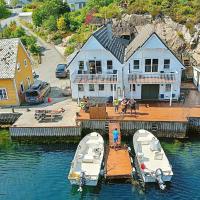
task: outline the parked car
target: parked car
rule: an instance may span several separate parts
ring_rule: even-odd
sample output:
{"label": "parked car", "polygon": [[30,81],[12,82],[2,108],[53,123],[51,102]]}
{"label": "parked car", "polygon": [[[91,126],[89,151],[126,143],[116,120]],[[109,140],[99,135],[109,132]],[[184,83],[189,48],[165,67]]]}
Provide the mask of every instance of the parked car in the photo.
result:
{"label": "parked car", "polygon": [[58,64],[56,70],[55,75],[56,73],[56,78],[64,78],[69,77],[69,70],[67,68],[67,64]]}
{"label": "parked car", "polygon": [[50,89],[50,84],[46,82],[40,80],[36,80],[32,86],[25,92],[25,101],[30,104],[34,104],[43,103],[45,99],[45,97],[50,93],[51,87]]}

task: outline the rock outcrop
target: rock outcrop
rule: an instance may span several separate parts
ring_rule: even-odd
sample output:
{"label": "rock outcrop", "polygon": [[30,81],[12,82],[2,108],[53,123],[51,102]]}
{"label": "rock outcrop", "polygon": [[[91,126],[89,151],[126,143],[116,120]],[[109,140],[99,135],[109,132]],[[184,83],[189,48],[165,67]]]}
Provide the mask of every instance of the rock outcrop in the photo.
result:
{"label": "rock outcrop", "polygon": [[158,18],[154,20],[152,18],[150,15],[136,15],[134,14],[130,15],[124,14],[121,19],[113,19],[113,30],[114,34],[120,36],[128,35],[131,37],[129,38],[134,38],[134,35],[137,34],[137,30],[139,30],[140,26],[143,26],[147,24],[154,24],[155,30],[159,35],[168,45],[173,51],[179,55],[186,55],[192,59],[194,64],[200,64],[200,45],[199,41],[200,29],[200,24],[195,25],[195,31],[192,35],[189,30],[185,25],[179,24],[175,22],[170,18],[166,16],[162,18]]}

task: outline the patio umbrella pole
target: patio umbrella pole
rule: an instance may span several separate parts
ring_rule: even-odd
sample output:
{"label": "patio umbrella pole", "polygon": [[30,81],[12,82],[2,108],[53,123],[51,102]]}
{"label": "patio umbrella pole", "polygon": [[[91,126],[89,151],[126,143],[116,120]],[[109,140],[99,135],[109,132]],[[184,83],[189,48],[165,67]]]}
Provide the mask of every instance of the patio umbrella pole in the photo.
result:
{"label": "patio umbrella pole", "polygon": [[172,92],[173,94],[172,90],[173,92],[173,87],[171,83],[171,87],[170,100],[170,108],[172,105]]}

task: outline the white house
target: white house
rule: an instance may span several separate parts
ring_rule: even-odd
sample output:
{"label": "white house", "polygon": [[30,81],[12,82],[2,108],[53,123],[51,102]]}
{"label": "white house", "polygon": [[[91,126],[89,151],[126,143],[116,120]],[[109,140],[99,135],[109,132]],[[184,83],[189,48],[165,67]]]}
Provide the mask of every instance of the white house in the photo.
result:
{"label": "white house", "polygon": [[181,75],[184,68],[182,63],[154,31],[153,27],[149,25],[142,28],[132,42],[128,45],[121,39],[113,35],[112,32],[111,24],[108,25],[101,28],[92,34],[91,36],[73,58],[69,64],[72,93],[72,99],[80,98],[84,96],[103,97],[111,96],[121,98],[125,96],[129,98],[142,99],[170,100],[174,99],[178,100],[180,93]]}
{"label": "white house", "polygon": [[199,92],[200,90],[200,67],[193,67],[193,81],[197,88]]}
{"label": "white house", "polygon": [[67,2],[70,7],[70,8],[72,11],[77,10],[83,8],[86,4],[87,0],[63,0],[63,2]]}

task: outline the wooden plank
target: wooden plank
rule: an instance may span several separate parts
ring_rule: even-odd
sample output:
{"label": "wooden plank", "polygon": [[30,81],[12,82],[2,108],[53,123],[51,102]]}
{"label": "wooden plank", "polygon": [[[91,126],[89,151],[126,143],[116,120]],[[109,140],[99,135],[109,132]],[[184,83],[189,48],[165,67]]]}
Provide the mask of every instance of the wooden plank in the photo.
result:
{"label": "wooden plank", "polygon": [[128,150],[126,149],[121,149],[117,150],[110,148],[109,151],[109,155],[108,155],[106,173],[106,177],[110,179],[127,178],[131,178],[132,170],[131,162]]}
{"label": "wooden plank", "polygon": [[129,153],[127,148],[120,148],[115,150],[112,146],[113,146],[113,135],[112,133],[115,128],[117,128],[120,134],[119,135],[119,139],[118,144],[120,147],[121,143],[121,138],[120,127],[119,123],[109,123],[109,149],[108,156],[106,162],[106,178],[111,179],[112,179],[131,178],[132,170],[131,161]]}

